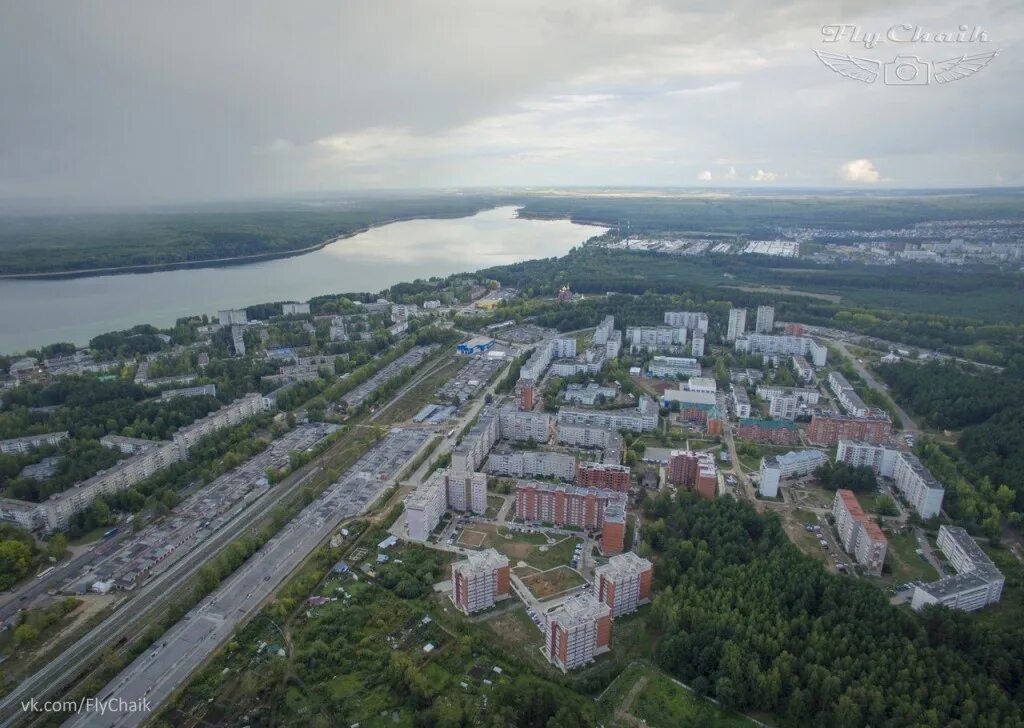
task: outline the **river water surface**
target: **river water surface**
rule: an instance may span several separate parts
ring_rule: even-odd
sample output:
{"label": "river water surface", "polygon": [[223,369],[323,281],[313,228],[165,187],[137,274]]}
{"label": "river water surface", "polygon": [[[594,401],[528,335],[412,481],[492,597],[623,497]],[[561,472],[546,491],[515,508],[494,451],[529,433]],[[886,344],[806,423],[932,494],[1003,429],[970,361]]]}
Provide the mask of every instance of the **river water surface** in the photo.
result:
{"label": "river water surface", "polygon": [[579,243],[604,232],[604,228],[576,224],[566,220],[545,221],[516,218],[514,207],[500,207],[465,218],[416,220],[385,225],[331,243],[320,250],[293,257],[227,267],[199,268],[57,280],[0,280],[0,352],[10,353],[65,340],[84,345],[95,335],[144,323],[167,327],[180,317],[266,302],[289,300],[303,301],[318,295],[355,291],[377,291],[399,282],[472,270],[530,259],[563,255]]}

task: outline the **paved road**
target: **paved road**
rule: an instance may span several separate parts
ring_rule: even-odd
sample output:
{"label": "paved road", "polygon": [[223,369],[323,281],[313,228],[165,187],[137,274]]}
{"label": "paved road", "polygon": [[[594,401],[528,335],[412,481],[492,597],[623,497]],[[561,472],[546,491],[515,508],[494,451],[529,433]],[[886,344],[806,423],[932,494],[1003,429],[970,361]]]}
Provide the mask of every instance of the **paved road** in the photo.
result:
{"label": "paved road", "polygon": [[[127,702],[148,700],[154,712],[233,632],[237,625],[247,618],[341,522],[368,509],[394,481],[394,477],[427,441],[427,432],[408,435],[390,435],[362,456],[339,481],[331,486],[280,531],[224,583],[195,607],[162,637],[162,641],[136,659],[98,693],[99,700],[113,698]],[[141,725],[151,716],[149,711],[132,712],[113,710],[103,715],[96,713],[77,715],[63,725],[76,728],[130,728]],[[395,437],[414,437],[400,451]]]}
{"label": "paved road", "polygon": [[149,624],[206,562],[248,529],[280,502],[294,493],[299,486],[321,469],[314,466],[297,476],[290,486],[276,488],[233,521],[185,556],[169,569],[135,590],[130,600],[52,661],[22,682],[0,701],[0,716],[4,719],[0,726],[11,726],[20,719],[20,702],[32,698],[41,700],[70,683],[111,644],[122,635]]}
{"label": "paved road", "polygon": [[857,358],[850,353],[845,343],[834,339],[832,343],[837,346],[851,362],[857,372],[869,387],[873,390],[888,397],[892,402],[900,422],[900,427],[908,434],[916,435],[919,431],[917,424],[902,407],[897,404],[891,397],[886,386],[877,381],[873,375],[863,366]]}

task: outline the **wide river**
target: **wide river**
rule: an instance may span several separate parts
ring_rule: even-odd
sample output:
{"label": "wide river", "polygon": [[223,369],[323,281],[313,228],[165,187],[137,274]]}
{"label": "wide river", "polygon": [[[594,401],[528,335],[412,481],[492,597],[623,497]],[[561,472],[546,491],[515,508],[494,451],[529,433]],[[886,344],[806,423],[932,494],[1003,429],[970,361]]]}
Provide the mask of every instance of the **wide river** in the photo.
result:
{"label": "wide river", "polygon": [[500,207],[465,218],[415,220],[384,225],[331,243],[317,251],[293,257],[227,267],[199,268],[57,280],[0,280],[0,352],[11,353],[65,340],[84,345],[95,335],[144,323],[167,327],[180,317],[266,302],[294,300],[303,301],[317,295],[358,291],[376,292],[399,282],[463,272],[530,259],[564,255],[575,245],[604,232],[604,228],[576,224],[566,220],[545,221],[516,218],[514,207]]}

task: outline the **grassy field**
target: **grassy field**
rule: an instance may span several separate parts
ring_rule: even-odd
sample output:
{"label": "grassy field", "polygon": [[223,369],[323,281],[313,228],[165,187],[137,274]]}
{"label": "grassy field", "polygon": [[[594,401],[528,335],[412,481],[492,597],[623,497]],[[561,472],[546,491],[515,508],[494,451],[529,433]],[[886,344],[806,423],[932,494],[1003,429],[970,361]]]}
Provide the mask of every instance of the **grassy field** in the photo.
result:
{"label": "grassy field", "polygon": [[888,542],[887,561],[891,568],[890,578],[893,584],[900,584],[916,580],[931,581],[937,579],[938,575],[930,563],[917,554],[918,543],[913,531],[908,531],[899,535],[887,533]]}
{"label": "grassy field", "polygon": [[428,360],[423,366],[430,367],[440,364],[438,369],[417,382],[414,386],[384,412],[376,421],[380,424],[393,424],[406,421],[413,417],[424,406],[433,401],[438,388],[458,371],[465,362],[454,355],[449,355],[446,362],[443,358],[439,361]]}
{"label": "grassy field", "polygon": [[556,596],[566,591],[584,584],[585,580],[577,571],[565,566],[559,566],[551,569],[530,575],[521,577],[523,582],[537,599],[545,599]]}
{"label": "grassy field", "polygon": [[[568,565],[576,545],[581,539],[571,536],[555,536],[553,545],[544,534],[536,533],[531,534],[512,532],[506,528],[492,524],[472,524],[468,530],[482,533],[486,535],[479,546],[483,548],[494,548],[508,557],[514,567],[520,560],[542,571],[559,566]],[[463,542],[462,545],[472,545]]]}
{"label": "grassy field", "polygon": [[634,663],[621,674],[600,699],[600,705],[609,726],[635,726],[641,720],[648,726],[670,728],[689,726],[704,728],[738,728],[756,725],[750,719],[724,710],[678,683],[662,671],[648,664]]}
{"label": "grassy field", "polygon": [[985,551],[1005,576],[1005,583],[1001,601],[976,613],[978,619],[1003,628],[1018,626],[1024,621],[1024,566],[1008,548],[994,548],[982,545]]}

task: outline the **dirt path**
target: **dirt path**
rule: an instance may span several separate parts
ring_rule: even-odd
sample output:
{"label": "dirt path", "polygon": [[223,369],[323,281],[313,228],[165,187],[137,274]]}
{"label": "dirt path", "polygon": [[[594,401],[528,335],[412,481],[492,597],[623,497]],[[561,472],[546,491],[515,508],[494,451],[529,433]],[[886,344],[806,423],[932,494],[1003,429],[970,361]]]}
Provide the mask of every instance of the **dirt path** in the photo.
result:
{"label": "dirt path", "polygon": [[647,725],[646,722],[634,716],[629,712],[636,697],[646,686],[647,682],[647,676],[641,676],[634,684],[627,693],[618,707],[615,714],[616,719],[634,726],[643,727]]}

